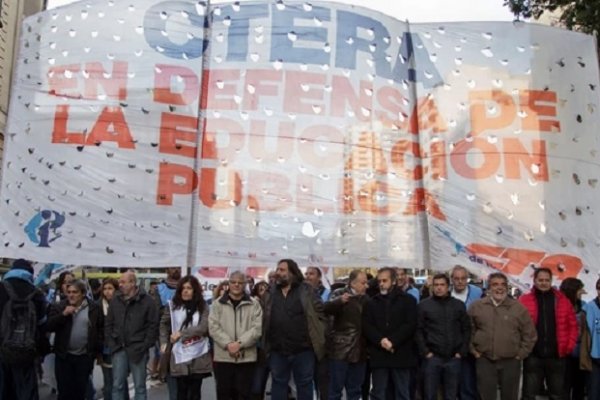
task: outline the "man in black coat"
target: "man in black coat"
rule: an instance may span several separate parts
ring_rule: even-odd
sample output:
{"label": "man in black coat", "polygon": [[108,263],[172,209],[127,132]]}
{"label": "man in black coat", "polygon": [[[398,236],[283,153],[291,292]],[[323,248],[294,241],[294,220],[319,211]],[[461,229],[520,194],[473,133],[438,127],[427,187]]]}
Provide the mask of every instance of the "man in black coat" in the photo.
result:
{"label": "man in black coat", "polygon": [[396,271],[392,268],[384,267],[379,270],[377,276],[380,291],[367,303],[363,316],[363,330],[368,342],[368,349],[372,371],[372,381],[371,400],[385,400],[388,382],[392,382],[394,386],[394,399],[409,400],[410,369],[416,367],[417,359],[414,349],[414,334],[416,329],[417,311],[416,301],[413,297],[402,292],[396,285]]}
{"label": "man in black coat", "polygon": [[146,399],[146,367],[148,360],[148,350],[153,347],[158,338],[158,325],[159,321],[158,308],[155,300],[140,287],[138,287],[135,272],[130,270],[123,274],[119,280],[119,290],[114,296],[110,304],[105,322],[105,339],[112,356],[113,380],[113,400],[121,400],[126,397],[128,372],[131,371],[135,389],[135,398]]}
{"label": "man in black coat", "polygon": [[420,354],[424,359],[423,368],[425,383],[425,395],[424,400],[437,400],[438,386],[443,382],[443,395],[444,400],[457,399],[461,365],[461,358],[467,356],[469,350],[470,332],[470,321],[463,302],[450,296],[449,289],[450,279],[444,274],[438,274],[433,277],[433,296],[426,299],[418,305],[418,321],[416,338]]}

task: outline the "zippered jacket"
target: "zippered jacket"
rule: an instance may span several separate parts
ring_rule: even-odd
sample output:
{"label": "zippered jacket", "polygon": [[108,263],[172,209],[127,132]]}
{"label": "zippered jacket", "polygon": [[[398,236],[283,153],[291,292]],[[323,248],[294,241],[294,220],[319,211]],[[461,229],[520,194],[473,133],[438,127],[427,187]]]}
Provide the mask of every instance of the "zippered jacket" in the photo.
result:
{"label": "zippered jacket", "polygon": [[439,357],[449,358],[458,353],[462,356],[466,356],[469,352],[471,323],[463,302],[448,295],[442,298],[433,296],[426,299],[418,305],[418,314],[416,340],[420,354],[424,357],[430,352]]}
{"label": "zippered jacket", "polygon": [[[245,295],[235,309],[227,293],[213,303],[209,318],[209,334],[212,338],[214,342],[214,362],[244,363],[257,361],[257,345],[262,333],[262,324],[263,314],[261,305],[257,300]],[[239,342],[241,346],[240,357],[236,358],[232,357],[227,350],[227,345],[233,342]]]}
{"label": "zippered jacket", "polygon": [[524,359],[530,354],[537,340],[537,335],[535,327],[525,307],[516,300],[508,297],[500,304],[496,306],[489,296],[474,302],[468,309],[468,313],[471,318],[472,327],[471,352],[480,354],[481,356],[493,361],[507,359]]}
{"label": "zippered jacket", "polygon": [[[557,337],[558,351],[559,357],[567,357],[573,350],[577,342],[578,333],[578,326],[573,306],[565,295],[559,291],[553,288],[552,290],[555,298],[555,315],[556,325],[555,329]],[[537,326],[538,314],[538,303],[536,297],[536,290],[534,287],[532,291],[522,296],[519,300],[527,309],[535,325]]]}
{"label": "zippered jacket", "polygon": [[132,298],[126,300],[121,292],[117,291],[110,303],[107,316],[105,320],[105,338],[106,344],[110,349],[112,354],[122,349],[126,351],[130,361],[136,363],[142,360],[147,351],[154,346],[158,338],[159,312],[155,302],[141,287]]}

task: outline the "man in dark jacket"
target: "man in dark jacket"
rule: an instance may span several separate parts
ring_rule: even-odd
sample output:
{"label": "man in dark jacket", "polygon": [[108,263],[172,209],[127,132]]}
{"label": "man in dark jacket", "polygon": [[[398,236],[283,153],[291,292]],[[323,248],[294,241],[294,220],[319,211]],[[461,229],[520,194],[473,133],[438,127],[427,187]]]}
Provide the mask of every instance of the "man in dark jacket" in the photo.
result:
{"label": "man in dark jacket", "polygon": [[[33,267],[29,261],[22,259],[18,259],[13,264],[9,272],[4,275],[4,281],[0,286],[0,319],[5,306],[9,300],[9,296],[4,285],[9,284],[18,298],[24,299],[35,292],[32,299],[35,305],[38,324],[37,334],[38,350],[42,350],[40,346],[45,340],[46,342],[44,331],[47,318],[47,304],[44,294],[33,286]],[[10,364],[5,360],[0,360],[0,399],[28,400],[39,400],[35,361],[29,363],[20,365]]]}
{"label": "man in dark jacket", "polygon": [[363,330],[368,342],[368,349],[372,371],[372,381],[371,400],[385,400],[389,379],[394,384],[394,398],[400,400],[409,400],[410,369],[417,365],[417,359],[414,349],[414,335],[416,328],[417,311],[416,300],[410,295],[403,293],[396,285],[396,271],[392,268],[385,267],[378,270],[377,279],[379,285],[380,293],[368,302],[363,313]]}
{"label": "man in dark jacket", "polygon": [[103,341],[103,313],[98,304],[86,298],[87,287],[83,281],[77,280],[70,283],[67,289],[67,298],[51,307],[47,325],[47,331],[55,332],[54,349],[56,356],[56,363],[55,368],[59,400],[77,400],[85,398],[89,377],[93,370],[94,362],[102,351]]}
{"label": "man in dark jacket", "polygon": [[135,273],[129,270],[119,278],[119,290],[114,296],[110,304],[105,324],[105,333],[106,343],[112,354],[113,376],[113,400],[123,400],[125,391],[127,391],[127,381],[128,371],[132,373],[135,389],[135,399],[146,399],[146,365],[148,361],[148,350],[153,347],[158,337],[158,325],[159,321],[157,305],[152,298],[137,286]]}
{"label": "man in dark jacket", "polygon": [[351,400],[358,400],[361,396],[361,386],[365,376],[366,362],[366,345],[362,333],[362,312],[368,300],[366,293],[368,282],[365,272],[358,270],[354,270],[350,273],[348,286],[334,291],[330,300],[324,306],[326,314],[333,316],[333,326],[329,337],[328,352],[330,364],[329,400],[341,400],[344,387],[346,390],[346,399]]}
{"label": "man in dark jacket", "polygon": [[437,400],[438,386],[443,382],[443,396],[445,400],[453,400],[457,397],[461,365],[461,358],[468,354],[470,341],[470,321],[463,303],[459,300],[451,297],[449,293],[450,280],[445,274],[438,274],[433,277],[433,296],[426,299],[418,305],[418,318],[416,339],[420,354],[424,359],[423,367],[425,388],[425,400]]}
{"label": "man in dark jacket", "polygon": [[265,296],[264,343],[265,350],[270,357],[270,363],[272,379],[272,398],[278,400],[287,398],[289,378],[292,372],[297,388],[298,400],[313,400],[313,381],[315,362],[323,358],[325,351],[325,325],[322,302],[312,287],[303,281],[303,276],[296,262],[290,259],[283,259],[278,262],[276,272],[276,286]]}

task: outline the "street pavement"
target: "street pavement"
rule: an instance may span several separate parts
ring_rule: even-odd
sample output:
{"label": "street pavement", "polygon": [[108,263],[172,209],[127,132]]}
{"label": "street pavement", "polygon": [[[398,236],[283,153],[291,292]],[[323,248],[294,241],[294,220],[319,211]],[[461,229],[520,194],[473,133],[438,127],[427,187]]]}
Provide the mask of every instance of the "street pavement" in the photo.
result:
{"label": "street pavement", "polygon": [[[158,381],[148,380],[147,382],[148,394],[148,400],[164,400],[168,399],[167,385]],[[216,400],[216,395],[214,379],[211,377],[203,380],[202,389],[202,400]],[[103,382],[102,373],[100,367],[96,366],[94,370],[94,386],[96,389],[96,399],[103,399],[102,390]],[[56,400],[56,394],[52,394],[50,386],[40,382],[39,390],[40,394],[40,400]],[[130,378],[130,398],[133,399],[133,385]]]}

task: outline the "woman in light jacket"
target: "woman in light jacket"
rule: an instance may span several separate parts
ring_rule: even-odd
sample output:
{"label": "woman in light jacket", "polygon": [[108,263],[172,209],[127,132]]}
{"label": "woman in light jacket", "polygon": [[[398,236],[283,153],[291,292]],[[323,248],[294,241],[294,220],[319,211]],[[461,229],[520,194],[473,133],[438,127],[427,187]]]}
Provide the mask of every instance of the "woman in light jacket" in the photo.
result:
{"label": "woman in light jacket", "polygon": [[[212,368],[210,356],[208,350],[208,322],[209,310],[203,298],[203,291],[197,279],[189,275],[182,278],[178,283],[175,295],[163,312],[160,323],[160,336],[161,352],[164,352],[169,342],[173,345],[170,363],[170,373],[177,381],[177,400],[199,400],[201,396],[201,387],[203,378],[210,375]],[[188,347],[193,346],[199,350],[198,356],[188,361],[177,360],[178,348],[182,346]]]}

